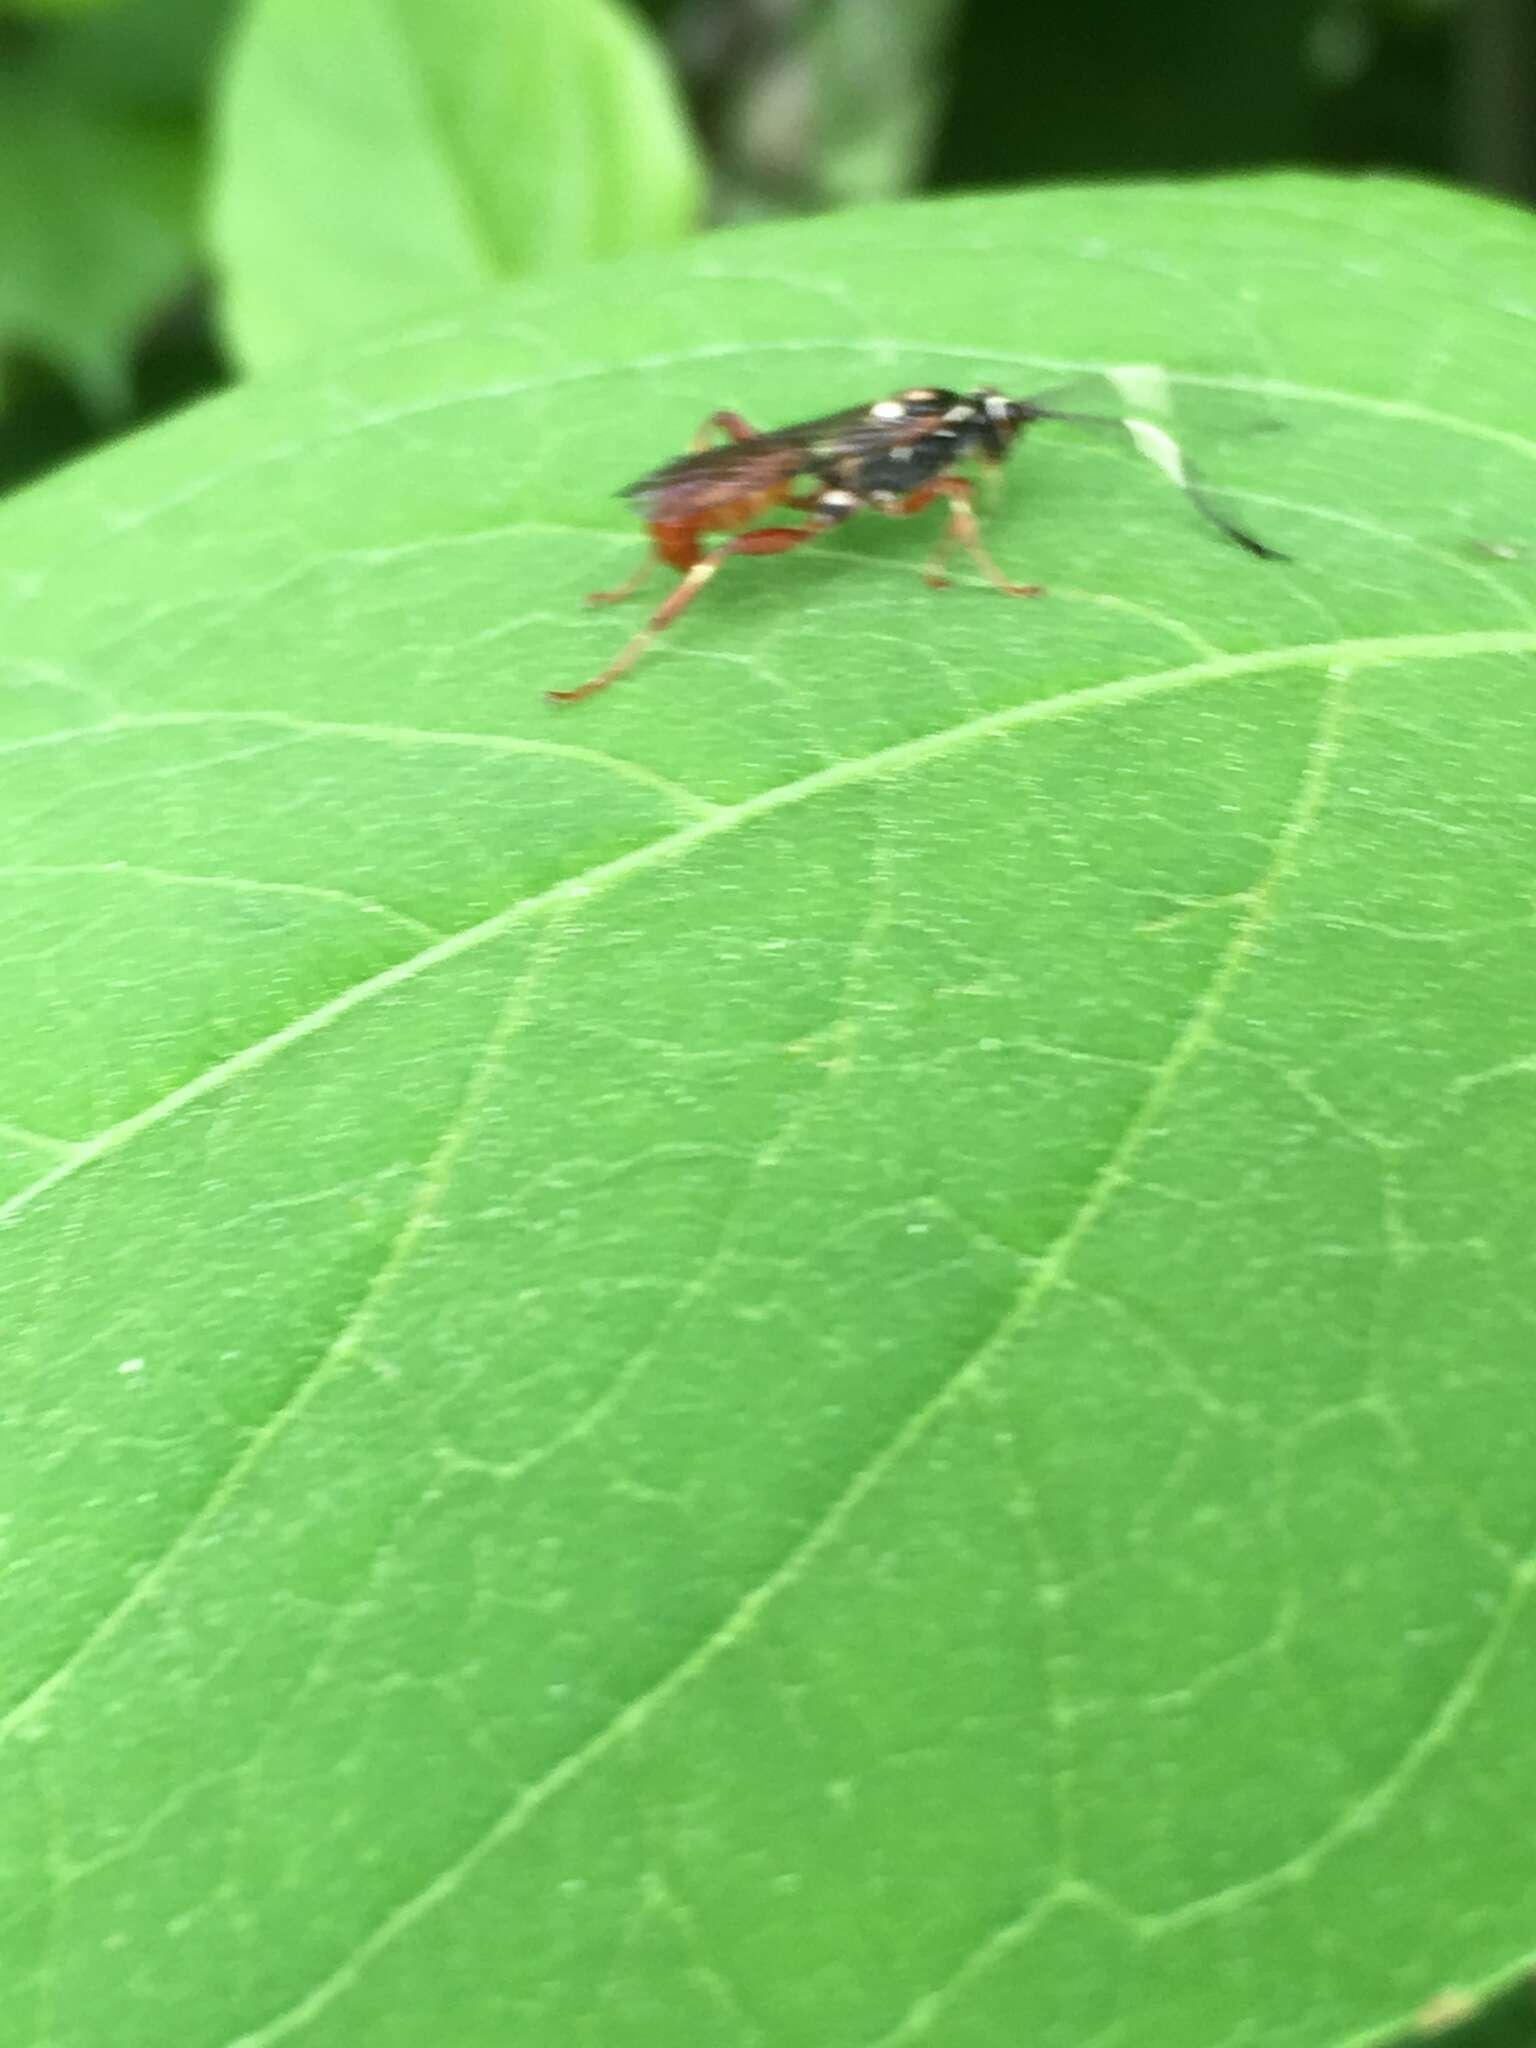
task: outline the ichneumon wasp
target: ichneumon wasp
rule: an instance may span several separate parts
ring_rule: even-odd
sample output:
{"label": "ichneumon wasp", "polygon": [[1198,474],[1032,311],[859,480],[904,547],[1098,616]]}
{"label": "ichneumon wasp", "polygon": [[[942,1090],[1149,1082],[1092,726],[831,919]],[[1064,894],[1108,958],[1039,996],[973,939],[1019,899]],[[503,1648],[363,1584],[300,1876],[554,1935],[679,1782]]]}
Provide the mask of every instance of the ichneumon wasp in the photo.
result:
{"label": "ichneumon wasp", "polygon": [[[1139,449],[1176,482],[1202,516],[1246,551],[1265,560],[1287,560],[1218,511],[1171,436],[1150,421],[1060,408],[1046,401],[1055,394],[1015,400],[984,386],[965,393],[922,386],[861,406],[761,433],[732,410],[711,413],[687,454],[642,477],[623,491],[648,527],[652,547],[636,573],[618,589],[591,594],[590,603],[610,603],[633,595],[658,559],[683,579],[607,667],[578,688],[548,691],[551,701],[572,702],[593,696],[627,672],[730,557],[784,553],[824,534],[865,508],[893,517],[909,517],[943,500],[949,521],[926,565],[929,584],[944,586],[943,562],[958,548],[968,552],[990,584],[1011,597],[1043,595],[1040,586],[1010,582],[986,550],[974,506],[975,485],[958,468],[968,462],[996,471],[1027,427],[1041,420],[1124,428]],[[762,515],[781,509],[801,514],[804,523],[753,525]],[[704,535],[728,536],[706,549]]]}

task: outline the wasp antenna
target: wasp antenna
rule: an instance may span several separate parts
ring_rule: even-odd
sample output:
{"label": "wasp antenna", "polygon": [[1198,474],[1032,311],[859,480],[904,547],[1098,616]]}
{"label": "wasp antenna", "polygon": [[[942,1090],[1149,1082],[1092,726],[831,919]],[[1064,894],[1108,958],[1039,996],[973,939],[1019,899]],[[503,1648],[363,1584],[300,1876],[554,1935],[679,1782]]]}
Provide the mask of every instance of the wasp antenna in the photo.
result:
{"label": "wasp antenna", "polygon": [[1260,541],[1221,512],[1213,502],[1204,481],[1191,466],[1180,445],[1166,430],[1152,422],[1135,418],[1126,418],[1123,423],[1138,451],[1160,468],[1181,488],[1198,513],[1234,542],[1260,559],[1286,562],[1290,557]]}
{"label": "wasp antenna", "polygon": [[1143,418],[1078,412],[1040,406],[1025,400],[1026,416],[1078,425],[1117,428],[1127,433],[1138,452],[1164,472],[1183,492],[1196,511],[1232,541],[1260,559],[1285,562],[1293,558],[1259,540],[1222,513],[1213,502],[1206,484],[1189,462],[1177,440],[1162,427]]}
{"label": "wasp antenna", "polygon": [[1051,394],[1042,394],[1040,399],[1019,400],[1020,409],[1027,419],[1042,419],[1082,425],[1124,428],[1129,424],[1123,415],[1086,412],[1047,405],[1041,401]]}
{"label": "wasp antenna", "polygon": [[1027,416],[1046,416],[1055,400],[1082,391],[1096,380],[1097,373],[1082,372],[1018,401],[1019,409]]}

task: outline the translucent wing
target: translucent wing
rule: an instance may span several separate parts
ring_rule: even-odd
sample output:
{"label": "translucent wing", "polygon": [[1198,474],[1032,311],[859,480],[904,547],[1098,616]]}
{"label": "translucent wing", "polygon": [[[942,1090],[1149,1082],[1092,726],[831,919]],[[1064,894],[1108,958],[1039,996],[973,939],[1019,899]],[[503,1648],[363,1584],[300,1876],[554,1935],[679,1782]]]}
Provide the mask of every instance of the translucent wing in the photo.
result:
{"label": "translucent wing", "polygon": [[667,511],[689,519],[758,494],[779,492],[799,473],[835,478],[844,464],[856,464],[869,454],[917,440],[932,430],[932,420],[894,420],[872,416],[869,406],[860,406],[762,433],[744,441],[732,441],[680,457],[639,478],[620,492],[646,514],[654,513],[665,498]]}
{"label": "translucent wing", "polygon": [[715,507],[782,491],[807,465],[805,446],[776,436],[761,436],[745,442],[732,442],[677,458],[626,486],[619,494],[632,502],[647,517],[662,513],[684,519],[696,519]]}

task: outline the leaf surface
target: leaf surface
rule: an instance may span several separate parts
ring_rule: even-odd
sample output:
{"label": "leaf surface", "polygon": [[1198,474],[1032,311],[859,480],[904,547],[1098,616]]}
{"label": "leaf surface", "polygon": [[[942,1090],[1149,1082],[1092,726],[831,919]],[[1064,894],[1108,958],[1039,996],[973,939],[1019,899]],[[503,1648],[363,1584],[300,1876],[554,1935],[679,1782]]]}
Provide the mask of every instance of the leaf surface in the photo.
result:
{"label": "leaf surface", "polygon": [[[465,304],[409,331],[215,402],[22,498],[0,524],[0,860],[10,974],[0,1252],[7,1354],[1,1890],[15,2038],[61,2048],[324,2046],[930,2048],[1344,2044],[1384,2033],[1444,1990],[1501,1981],[1531,1952],[1532,1438],[1536,545],[1535,232],[1510,211],[1406,185],[1274,180],[965,200],[762,229]],[[1257,563],[1208,533],[1150,464],[1061,428],[1020,450],[988,536],[1007,569],[1051,586],[1035,605],[921,582],[926,533],[871,518],[790,560],[735,564],[629,682],[565,714],[541,696],[600,667],[627,626],[579,597],[624,575],[637,545],[609,494],[726,404],[772,425],[927,378],[1029,389],[1128,358],[1162,366],[1203,466],[1293,563]]]}

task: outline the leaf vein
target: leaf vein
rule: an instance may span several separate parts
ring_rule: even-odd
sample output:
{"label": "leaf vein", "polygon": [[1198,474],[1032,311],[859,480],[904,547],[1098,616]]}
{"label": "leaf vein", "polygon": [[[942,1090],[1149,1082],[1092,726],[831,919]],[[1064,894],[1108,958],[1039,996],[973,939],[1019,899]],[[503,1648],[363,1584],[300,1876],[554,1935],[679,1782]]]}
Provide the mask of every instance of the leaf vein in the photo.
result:
{"label": "leaf vein", "polygon": [[360,1334],[400,1278],[450,1179],[452,1168],[506,1046],[529,1016],[532,993],[555,950],[561,928],[554,918],[507,995],[470,1072],[450,1120],[424,1165],[415,1197],[375,1271],[334,1338],[251,1437],[167,1547],[137,1577],[116,1604],[100,1616],[69,1656],[0,1717],[0,1740],[35,1716],[90,1654],[113,1636],[126,1618],[146,1602],[185,1549],[211,1521],[276,1440],[307,1407],[335,1369],[356,1347]]}
{"label": "leaf vein", "polygon": [[1159,1067],[1120,1139],[1073,1215],[987,1336],[958,1367],[852,1475],[834,1501],[772,1571],[741,1595],[727,1615],[666,1673],[527,1788],[451,1863],[385,1915],[349,1956],[286,2009],[231,2043],[229,2048],[266,2048],[305,2025],[351,1985],[381,1952],[455,1893],[485,1858],[513,1838],[555,1796],[642,1728],[692,1682],[748,1635],[766,1609],[795,1586],[863,1503],[964,1393],[981,1383],[997,1353],[1026,1329],[1044,1298],[1059,1284],[1077,1247],[1128,1179],[1130,1166],[1185,1071],[1211,1041],[1219,1012],[1253,951],[1275,895],[1290,872],[1320,812],[1337,751],[1342,683],[1335,680],[1324,694],[1317,727],[1290,815],[1279,834],[1273,855],[1207,986]]}
{"label": "leaf vein", "polygon": [[682,859],[706,842],[823,794],[908,772],[963,746],[1002,737],[1024,725],[1083,715],[1211,683],[1298,669],[1374,667],[1411,659],[1440,660],[1499,653],[1536,654],[1536,631],[1513,630],[1420,634],[1299,644],[1137,674],[990,712],[776,786],[550,886],[366,978],[222,1061],[82,1144],[70,1159],[0,1203],[0,1226],[9,1222],[64,1179],[116,1151],[156,1125],[265,1063],[287,1047],[322,1031],[365,1003],[477,949],[552,906],[592,900],[635,875]]}
{"label": "leaf vein", "polygon": [[431,940],[445,936],[439,929],[410,914],[346,890],[321,885],[182,871],[124,861],[0,865],[0,878],[118,876],[167,885],[222,890],[237,894],[264,894],[322,901],[350,908],[391,921]]}

